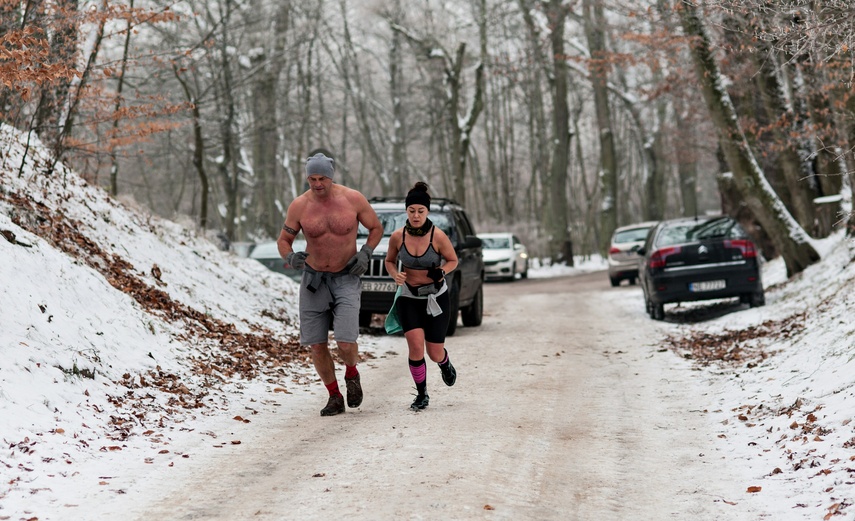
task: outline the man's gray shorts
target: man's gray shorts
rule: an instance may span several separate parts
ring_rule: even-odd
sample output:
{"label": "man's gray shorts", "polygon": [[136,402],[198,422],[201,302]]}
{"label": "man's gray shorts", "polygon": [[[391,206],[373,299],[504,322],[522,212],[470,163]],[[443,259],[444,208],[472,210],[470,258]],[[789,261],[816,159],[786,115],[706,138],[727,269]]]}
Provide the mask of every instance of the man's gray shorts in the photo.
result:
{"label": "man's gray shorts", "polygon": [[302,276],[299,299],[300,317],[301,345],[327,343],[331,322],[334,328],[335,340],[341,342],[357,342],[359,326],[359,313],[361,298],[361,278],[355,275],[325,273],[322,282],[314,293],[307,288],[314,275],[308,271],[304,271]]}

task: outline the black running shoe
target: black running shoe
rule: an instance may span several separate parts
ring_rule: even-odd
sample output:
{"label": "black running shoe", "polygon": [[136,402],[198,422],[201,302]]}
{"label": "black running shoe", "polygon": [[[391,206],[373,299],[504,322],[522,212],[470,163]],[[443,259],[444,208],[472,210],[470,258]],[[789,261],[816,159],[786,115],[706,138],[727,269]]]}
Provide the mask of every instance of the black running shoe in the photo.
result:
{"label": "black running shoe", "polygon": [[361,387],[360,376],[358,373],[354,378],[345,378],[347,393],[347,406],[351,408],[355,408],[360,406],[363,400],[363,392]]}
{"label": "black running shoe", "polygon": [[444,383],[448,386],[453,386],[455,383],[457,374],[455,369],[449,360],[444,366],[438,364],[441,371],[442,378]]}
{"label": "black running shoe", "polygon": [[429,402],[429,397],[427,393],[417,395],[410,407],[413,410],[420,410],[424,409],[428,406]]}
{"label": "black running shoe", "polygon": [[320,416],[330,416],[340,414],[345,412],[344,397],[340,394],[336,395],[331,395],[326,406],[320,411]]}

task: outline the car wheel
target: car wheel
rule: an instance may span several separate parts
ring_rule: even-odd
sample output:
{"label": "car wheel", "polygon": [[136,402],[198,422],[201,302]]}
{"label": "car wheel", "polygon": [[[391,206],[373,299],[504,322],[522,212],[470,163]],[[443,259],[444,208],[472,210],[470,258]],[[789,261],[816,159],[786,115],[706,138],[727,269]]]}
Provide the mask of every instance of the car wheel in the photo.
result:
{"label": "car wheel", "polygon": [[481,326],[483,314],[483,286],[480,286],[471,304],[462,310],[461,317],[464,326],[471,327]]}
{"label": "car wheel", "polygon": [[652,303],[652,319],[661,321],[665,319],[664,308],[663,304]]}
{"label": "car wheel", "polygon": [[647,298],[646,303],[647,311],[650,317],[655,320],[664,320],[664,305],[653,302],[651,299]]}
{"label": "car wheel", "polygon": [[522,279],[526,279],[528,276],[528,261],[526,260],[522,274],[521,272],[521,277]]}
{"label": "car wheel", "polygon": [[373,316],[372,312],[365,311],[359,310],[359,326],[366,328],[370,326]]}
{"label": "car wheel", "polygon": [[763,290],[752,293],[749,300],[749,306],[753,308],[763,306],[765,305],[765,295]]}
{"label": "car wheel", "polygon": [[447,327],[446,336],[452,336],[455,334],[457,326],[459,311],[459,283],[456,278],[451,284],[449,296],[449,322]]}
{"label": "car wheel", "polygon": [[620,278],[610,277],[610,282],[612,287],[616,287],[619,286],[620,282]]}
{"label": "car wheel", "polygon": [[636,286],[636,278],[630,278],[629,280],[629,284],[634,286],[635,284]]}

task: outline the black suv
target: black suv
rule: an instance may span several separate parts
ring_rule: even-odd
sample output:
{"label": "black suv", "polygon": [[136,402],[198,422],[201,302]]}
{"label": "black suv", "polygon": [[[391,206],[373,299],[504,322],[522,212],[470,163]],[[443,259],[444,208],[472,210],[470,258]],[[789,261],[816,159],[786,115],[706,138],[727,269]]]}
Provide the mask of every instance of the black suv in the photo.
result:
{"label": "black suv", "polygon": [[[449,274],[450,307],[451,315],[447,332],[448,336],[454,335],[457,327],[457,317],[460,312],[464,326],[478,326],[482,323],[484,267],[482,252],[482,244],[464,210],[460,205],[451,199],[433,198],[431,203],[430,220],[448,235],[456,251],[459,261],[459,267]],[[385,268],[385,258],[391,233],[405,224],[407,216],[403,198],[378,197],[369,200],[384,228],[384,236],[375,251],[368,271],[362,278],[361,306],[359,320],[361,326],[368,327],[374,313],[387,314],[391,307],[397,286]],[[357,240],[357,249],[367,240],[368,230],[360,225]]]}

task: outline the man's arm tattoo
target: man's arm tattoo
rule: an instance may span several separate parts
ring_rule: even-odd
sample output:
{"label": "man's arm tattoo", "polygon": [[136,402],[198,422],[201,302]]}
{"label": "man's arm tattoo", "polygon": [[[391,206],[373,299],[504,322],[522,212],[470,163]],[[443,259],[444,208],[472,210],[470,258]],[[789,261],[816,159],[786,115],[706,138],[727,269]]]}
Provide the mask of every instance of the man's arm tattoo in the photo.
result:
{"label": "man's arm tattoo", "polygon": [[296,236],[298,233],[298,231],[288,226],[286,225],[288,224],[283,224],[283,225],[282,229],[287,232],[291,234]]}

